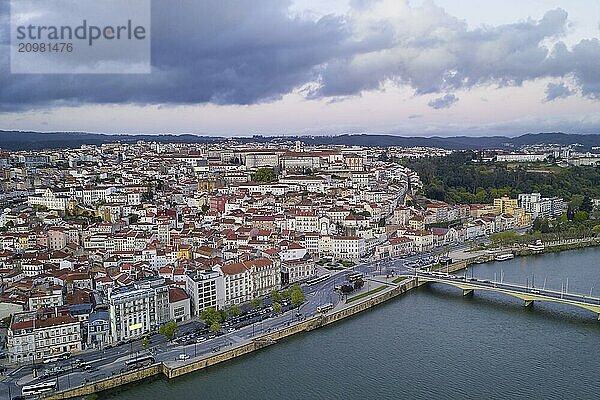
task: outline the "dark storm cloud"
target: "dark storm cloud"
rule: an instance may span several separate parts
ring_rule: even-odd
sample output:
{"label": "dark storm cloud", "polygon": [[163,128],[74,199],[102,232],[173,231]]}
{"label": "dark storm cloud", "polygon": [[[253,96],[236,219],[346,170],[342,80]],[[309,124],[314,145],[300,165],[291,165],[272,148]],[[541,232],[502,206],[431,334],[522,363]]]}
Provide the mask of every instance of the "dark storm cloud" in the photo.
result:
{"label": "dark storm cloud", "polygon": [[[8,60],[3,58],[0,73],[0,106],[6,111],[49,105],[76,105],[84,103],[169,103],[186,104],[191,103],[246,104],[277,99],[297,86],[314,79],[313,67],[325,62],[343,48],[342,42],[348,34],[341,18],[328,16],[315,21],[289,17],[286,2],[278,0],[228,1],[154,0],[152,4],[152,74],[146,75],[10,75]],[[5,49],[8,26],[4,23],[2,35]],[[2,2],[2,15],[6,18],[7,6]]]}
{"label": "dark storm cloud", "polygon": [[575,93],[567,86],[563,83],[549,83],[546,88],[546,94],[545,101],[552,101],[556,99],[569,97]]}
{"label": "dark storm cloud", "polygon": [[[355,11],[346,16],[326,16],[315,21],[289,15],[289,2],[277,0],[235,1],[231,0],[152,0],[152,75],[10,75],[7,57],[0,60],[0,111],[94,103],[177,104],[213,103],[220,104],[250,104],[274,100],[300,87],[308,87],[303,92],[307,98],[342,98],[359,94],[366,90],[378,89],[387,83],[411,85],[417,94],[441,93],[484,85],[514,86],[536,78],[570,76],[583,96],[600,99],[600,43],[598,39],[582,40],[570,49],[560,42],[550,49],[542,45],[548,39],[556,40],[565,32],[567,13],[559,9],[550,11],[540,20],[469,30],[465,23],[430,3],[419,9],[401,7],[397,14],[376,13],[377,7],[401,4],[401,0],[376,1],[354,0]],[[0,3],[2,23],[0,50],[6,54],[8,32],[7,1]]]}
{"label": "dark storm cloud", "polygon": [[438,98],[437,98],[433,100],[428,103],[428,106],[434,109],[441,109],[448,108],[455,104],[459,99],[453,94],[446,94],[445,96]]}

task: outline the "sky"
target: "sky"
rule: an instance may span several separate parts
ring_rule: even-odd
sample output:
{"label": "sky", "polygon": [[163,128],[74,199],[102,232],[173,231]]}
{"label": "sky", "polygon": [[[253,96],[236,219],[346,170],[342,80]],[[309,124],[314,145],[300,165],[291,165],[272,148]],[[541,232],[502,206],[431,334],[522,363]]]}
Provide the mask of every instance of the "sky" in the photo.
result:
{"label": "sky", "polygon": [[[33,75],[11,74],[7,58],[0,56],[0,130],[77,131],[112,133],[190,133],[228,136],[363,133],[378,133],[416,136],[485,135],[517,135],[534,132],[600,133],[600,0],[289,0],[152,0],[152,70],[151,74],[61,75]],[[0,55],[9,51],[8,7],[0,4]]]}

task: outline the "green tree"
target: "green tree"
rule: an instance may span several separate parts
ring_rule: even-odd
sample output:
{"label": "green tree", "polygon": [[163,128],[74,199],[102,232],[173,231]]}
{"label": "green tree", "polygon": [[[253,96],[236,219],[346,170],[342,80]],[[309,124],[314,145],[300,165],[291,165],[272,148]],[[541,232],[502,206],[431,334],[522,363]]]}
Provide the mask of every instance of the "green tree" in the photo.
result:
{"label": "green tree", "polygon": [[171,341],[176,333],[178,332],[178,327],[175,321],[170,321],[160,326],[159,330],[159,334],[160,334],[166,337],[168,341]]}
{"label": "green tree", "polygon": [[287,289],[282,292],[282,297],[285,299],[289,299],[287,300],[291,299],[291,290]]}
{"label": "green tree", "polygon": [[146,336],[142,339],[141,344],[142,349],[146,350],[148,347],[150,343],[150,340],[148,336]]}
{"label": "green tree", "polygon": [[261,298],[257,297],[253,299],[252,299],[251,303],[253,308],[262,308],[263,306],[263,301]]}
{"label": "green tree", "polygon": [[296,285],[294,285],[291,289],[291,300],[292,306],[297,307],[299,308],[302,303],[304,302],[305,298],[304,294],[300,286]]}
{"label": "green tree", "polygon": [[240,315],[241,313],[240,307],[239,306],[234,304],[235,305],[230,306],[228,310],[228,314],[236,317]]}
{"label": "green tree", "polygon": [[270,183],[276,180],[276,176],[274,170],[271,168],[262,167],[264,168],[259,168],[256,173],[252,176],[253,180],[258,183]]}
{"label": "green tree", "polygon": [[282,301],[282,297],[280,293],[275,290],[272,290],[271,293],[271,297],[273,301],[278,303]]}
{"label": "green tree", "polygon": [[516,232],[512,231],[505,231],[507,232],[503,232],[492,234],[490,238],[494,244],[498,244],[503,245],[512,244],[518,241],[518,235]]}
{"label": "green tree", "polygon": [[576,222],[583,222],[588,220],[589,219],[589,215],[588,212],[584,211],[579,211],[575,213],[574,218],[573,220]]}
{"label": "green tree", "polygon": [[210,307],[201,311],[199,316],[202,321],[209,327],[216,323],[220,323],[226,318],[226,313],[225,313],[214,308]]}
{"label": "green tree", "polygon": [[218,332],[221,328],[221,326],[219,322],[214,322],[210,325],[209,330],[212,332]]}
{"label": "green tree", "polygon": [[282,310],[282,306],[279,302],[275,302],[272,304],[273,310],[276,314],[280,314]]}

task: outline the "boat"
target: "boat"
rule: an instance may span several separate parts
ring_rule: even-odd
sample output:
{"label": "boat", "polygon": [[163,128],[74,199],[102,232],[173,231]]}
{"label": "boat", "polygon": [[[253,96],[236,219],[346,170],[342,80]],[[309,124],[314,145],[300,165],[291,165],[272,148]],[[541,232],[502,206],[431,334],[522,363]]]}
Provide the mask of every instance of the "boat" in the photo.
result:
{"label": "boat", "polygon": [[541,240],[537,240],[534,244],[528,244],[528,249],[529,249],[533,251],[543,251],[545,247]]}
{"label": "boat", "polygon": [[500,254],[495,256],[495,260],[498,261],[504,261],[515,258],[514,257],[514,254],[510,253],[505,253],[507,254]]}

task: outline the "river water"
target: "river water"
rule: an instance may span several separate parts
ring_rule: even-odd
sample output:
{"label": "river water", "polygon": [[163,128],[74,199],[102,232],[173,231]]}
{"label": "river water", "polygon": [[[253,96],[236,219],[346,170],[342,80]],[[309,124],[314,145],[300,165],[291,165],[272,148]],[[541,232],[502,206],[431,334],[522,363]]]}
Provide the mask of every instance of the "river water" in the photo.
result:
{"label": "river water", "polygon": [[[499,294],[478,292],[472,297],[463,298],[459,289],[433,284],[418,289],[369,311],[327,327],[293,337],[255,353],[170,381],[162,379],[136,386],[108,396],[110,400],[265,399],[546,399],[600,399],[600,324],[592,312],[574,307],[550,303],[537,303],[526,309],[521,301]],[[483,279],[503,276],[504,282],[527,283],[559,289],[568,281],[569,291],[600,296],[600,248],[543,255],[475,266],[467,273]]]}

